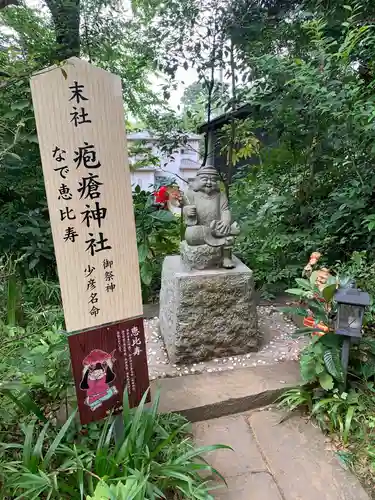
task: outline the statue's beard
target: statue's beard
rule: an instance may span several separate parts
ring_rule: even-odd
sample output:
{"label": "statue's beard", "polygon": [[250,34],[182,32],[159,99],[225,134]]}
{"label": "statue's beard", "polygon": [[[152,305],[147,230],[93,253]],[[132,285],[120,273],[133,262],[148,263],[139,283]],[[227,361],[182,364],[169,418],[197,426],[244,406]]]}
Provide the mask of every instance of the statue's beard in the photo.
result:
{"label": "statue's beard", "polygon": [[209,187],[203,186],[202,189],[204,193],[209,194],[209,195],[214,193],[219,192],[219,188],[217,186],[213,186]]}

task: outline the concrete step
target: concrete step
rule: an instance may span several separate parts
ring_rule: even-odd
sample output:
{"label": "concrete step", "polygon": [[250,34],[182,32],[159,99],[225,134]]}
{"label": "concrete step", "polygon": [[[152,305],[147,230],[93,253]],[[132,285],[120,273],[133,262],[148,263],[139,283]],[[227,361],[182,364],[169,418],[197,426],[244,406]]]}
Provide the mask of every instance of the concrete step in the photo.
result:
{"label": "concrete step", "polygon": [[159,387],[161,391],[160,412],[178,412],[182,414],[192,422],[211,419],[242,412],[272,404],[288,387],[294,387],[300,383],[299,366],[294,360],[267,366],[260,366],[235,370],[230,370],[223,372],[207,373],[155,380],[151,384],[152,393]]}

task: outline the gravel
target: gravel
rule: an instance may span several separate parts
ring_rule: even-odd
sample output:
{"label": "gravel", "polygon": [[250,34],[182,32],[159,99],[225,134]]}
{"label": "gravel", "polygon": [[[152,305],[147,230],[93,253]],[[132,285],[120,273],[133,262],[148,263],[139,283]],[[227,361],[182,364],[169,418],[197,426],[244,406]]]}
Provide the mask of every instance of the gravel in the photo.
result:
{"label": "gravel", "polygon": [[244,355],[216,358],[205,362],[195,363],[191,365],[178,365],[170,363],[159,329],[159,321],[157,317],[145,320],[145,330],[150,379],[181,376],[186,375],[195,375],[203,372],[212,373],[249,367],[269,365],[298,359],[301,350],[306,344],[306,338],[297,338],[292,336],[296,329],[295,325],[272,306],[258,306],[258,313],[259,329],[263,337],[263,344],[258,352],[249,353]]}

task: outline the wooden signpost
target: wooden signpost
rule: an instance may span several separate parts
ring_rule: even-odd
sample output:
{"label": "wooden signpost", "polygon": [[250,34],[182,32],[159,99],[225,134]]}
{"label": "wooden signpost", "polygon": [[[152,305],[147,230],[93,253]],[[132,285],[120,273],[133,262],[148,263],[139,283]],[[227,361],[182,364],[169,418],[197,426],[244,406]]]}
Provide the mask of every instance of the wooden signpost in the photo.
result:
{"label": "wooden signpost", "polygon": [[123,390],[127,384],[131,405],[137,405],[149,384],[142,314],[142,303],[130,177],[128,164],[121,82],[120,78],[77,58],[70,58],[63,67],[50,68],[32,77],[31,88],[51,224],[67,331],[74,333],[68,337],[81,421],[85,423],[103,418],[112,408],[120,410]]}

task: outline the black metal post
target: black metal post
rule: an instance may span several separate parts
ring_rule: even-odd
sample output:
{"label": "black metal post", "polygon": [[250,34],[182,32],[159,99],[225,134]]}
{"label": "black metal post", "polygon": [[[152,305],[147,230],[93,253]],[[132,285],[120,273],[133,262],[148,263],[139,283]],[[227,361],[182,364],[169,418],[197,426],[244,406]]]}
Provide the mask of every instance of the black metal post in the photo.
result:
{"label": "black metal post", "polygon": [[349,359],[350,346],[351,342],[351,337],[347,336],[344,336],[343,341],[341,356],[341,361],[343,370],[344,378],[344,387],[346,388]]}

